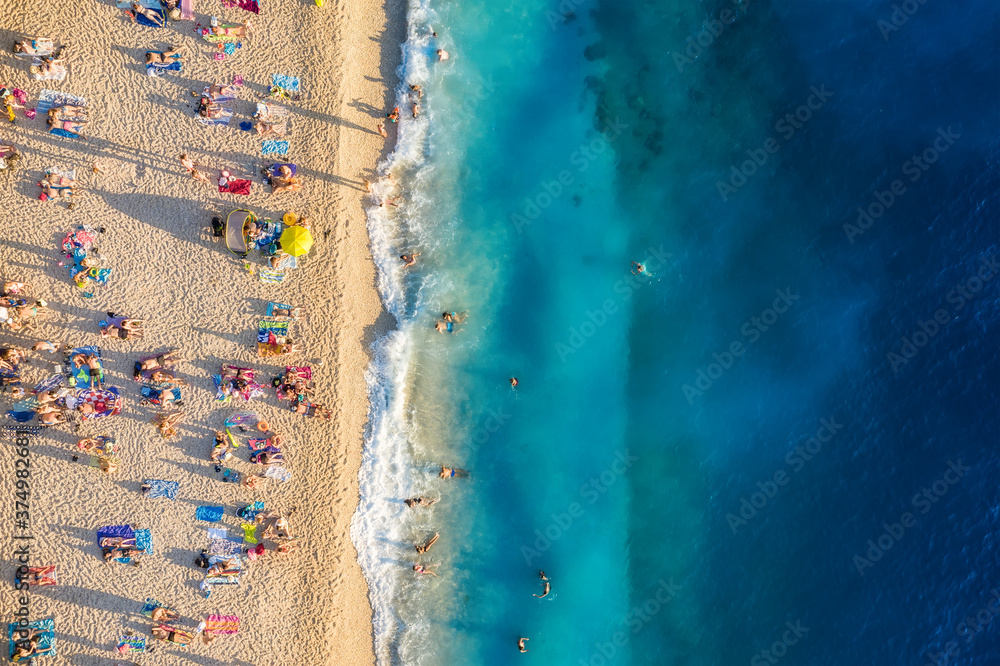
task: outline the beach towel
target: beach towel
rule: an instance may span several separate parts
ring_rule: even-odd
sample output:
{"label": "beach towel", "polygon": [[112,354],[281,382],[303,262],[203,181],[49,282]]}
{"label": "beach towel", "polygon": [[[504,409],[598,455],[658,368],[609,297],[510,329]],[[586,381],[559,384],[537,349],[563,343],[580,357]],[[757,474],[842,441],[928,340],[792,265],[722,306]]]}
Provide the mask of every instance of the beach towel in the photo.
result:
{"label": "beach towel", "polygon": [[297,77],[279,74],[272,74],[271,80],[272,86],[279,87],[286,91],[295,92],[299,92],[300,88],[300,79]]}
{"label": "beach towel", "polygon": [[[20,627],[18,623],[8,623],[9,659],[14,662],[28,661],[37,657],[48,656],[58,656],[55,643],[54,618],[48,618],[27,623],[27,627]],[[23,640],[19,632],[26,630],[38,630],[36,636],[38,640],[35,653],[29,658],[15,657],[18,640]]]}
{"label": "beach towel", "polygon": [[79,134],[60,128],[53,128],[49,130],[50,135],[51,134],[65,138],[82,138]]}
{"label": "beach towel", "polygon": [[[217,84],[222,88],[216,96],[212,99],[212,103],[220,103],[235,100],[236,96],[235,84],[231,84],[227,86],[223,86],[223,84]],[[212,86],[206,86],[203,90],[202,96],[211,98],[210,91]]]}
{"label": "beach towel", "polygon": [[279,310],[290,312],[294,309],[294,306],[286,304],[273,302],[268,302],[267,304],[265,313],[267,317],[284,316],[289,316],[287,315],[275,315],[274,313]]}
{"label": "beach towel", "polygon": [[[135,549],[145,554],[149,554],[153,553],[151,534],[149,529],[134,530],[135,545]],[[114,560],[120,563],[127,564],[132,562],[132,557],[121,557]]]}
{"label": "beach towel", "polygon": [[141,614],[152,619],[153,611],[159,608],[163,608],[169,611],[177,612],[177,610],[152,598],[147,598],[141,611]]}
{"label": "beach towel", "polygon": [[26,399],[22,400],[17,403],[7,412],[7,416],[19,423],[26,423],[35,418],[36,414],[35,409],[40,405],[36,397],[31,397]]}
{"label": "beach towel", "polygon": [[250,439],[248,442],[248,448],[251,453],[255,453],[263,450],[270,446],[270,439]]}
{"label": "beach towel", "polygon": [[230,181],[225,185],[219,185],[219,193],[229,193],[239,195],[249,195],[251,189],[252,181],[245,179],[235,179],[237,180]]}
{"label": "beach towel", "polygon": [[64,81],[68,75],[68,69],[64,60],[60,59],[52,62],[47,71],[42,70],[45,64],[41,58],[35,57],[32,61],[30,71],[34,79],[43,81],[47,80]]}
{"label": "beach towel", "polygon": [[147,479],[143,481],[143,485],[148,487],[149,489],[145,496],[149,498],[167,498],[171,500],[175,500],[179,489],[179,483],[174,481],[169,481],[154,479]]}
{"label": "beach towel", "polygon": [[259,281],[262,283],[267,283],[280,284],[286,279],[288,274],[284,271],[267,269],[261,268],[258,272]]}
{"label": "beach towel", "polygon": [[228,528],[224,527],[219,528],[209,528],[207,531],[208,538],[211,540],[214,539],[228,539]]}
{"label": "beach towel", "polygon": [[261,145],[261,152],[262,156],[266,156],[270,154],[276,154],[285,155],[288,153],[289,145],[289,141],[279,140],[264,140]]}
{"label": "beach towel", "polygon": [[[142,6],[158,14],[165,25],[165,15],[160,5],[159,0],[117,0],[116,5],[119,9],[127,10],[131,12],[131,5],[133,1],[138,2]],[[136,17],[138,24],[150,27],[159,28],[163,26],[152,21],[140,14]]]}
{"label": "beach towel", "polygon": [[251,544],[257,544],[258,540],[256,537],[256,531],[259,525],[255,523],[244,523],[240,525],[244,531],[243,542]]}
{"label": "beach towel", "polygon": [[138,653],[144,653],[146,649],[146,637],[133,635],[121,635],[116,648],[117,652],[121,654]]}
{"label": "beach towel", "polygon": [[188,20],[192,21],[195,20],[194,4],[194,0],[181,0],[179,20]]}
{"label": "beach towel", "polygon": [[65,380],[65,376],[61,374],[55,374],[39,383],[32,389],[32,393],[36,394],[51,390],[62,385]]}
{"label": "beach towel", "polygon": [[[118,449],[115,438],[111,436],[102,435],[95,438],[97,442],[96,446],[88,450],[88,453],[94,453],[102,456],[117,452]],[[78,448],[83,448],[78,441]]]}
{"label": "beach towel", "polygon": [[[239,32],[246,32],[250,29],[249,23],[245,25],[240,23],[219,23],[217,27],[225,33],[223,34],[215,34],[208,28],[202,28],[201,32],[203,39],[214,44],[222,43],[239,42],[244,38]],[[239,28],[246,28],[246,30],[240,31]]]}
{"label": "beach towel", "polygon": [[286,482],[291,480],[292,476],[291,472],[285,468],[280,466],[270,466],[264,471],[264,476],[281,482]]}
{"label": "beach towel", "polygon": [[[213,555],[209,557],[210,570],[206,572],[206,577],[205,581],[211,584],[239,584],[239,578],[245,568],[242,556],[238,553],[231,555]],[[221,565],[219,570],[209,573],[214,565]]]}
{"label": "beach towel", "polygon": [[261,342],[274,344],[282,342],[288,336],[289,322],[284,320],[279,321],[267,320],[259,320],[257,340]]}
{"label": "beach towel", "polygon": [[26,578],[22,579],[19,575],[15,574],[15,582],[18,586],[22,581],[29,586],[57,586],[56,565],[50,565],[41,567],[28,567]]}
{"label": "beach towel", "polygon": [[117,388],[113,387],[103,389],[88,389],[79,391],[75,396],[77,403],[88,403],[94,406],[95,413],[91,414],[82,414],[80,418],[87,419],[100,418],[117,415],[121,414],[122,404],[122,400]]}
{"label": "beach towel", "polygon": [[274,265],[274,269],[283,271],[297,268],[297,258],[289,254],[281,254],[279,259]]}
{"label": "beach towel", "polygon": [[228,557],[239,554],[242,550],[242,539],[218,538],[210,539],[208,550],[209,556],[224,557]]}
{"label": "beach towel", "polygon": [[[146,64],[146,74],[154,77],[161,76],[168,71],[181,71],[182,67],[181,56],[177,54],[170,56],[171,62],[167,63],[160,63],[152,62]],[[150,53],[161,55],[164,53],[152,51]]]}
{"label": "beach towel", "polygon": [[30,58],[51,56],[55,49],[55,41],[50,38],[35,38],[31,40],[31,47],[34,52],[32,53],[20,52],[14,54],[18,57]]}
{"label": "beach towel", "polygon": [[92,345],[72,349],[64,354],[64,361],[69,373],[71,386],[79,386],[83,385],[90,386],[92,382],[89,372],[89,368],[86,364],[82,364],[81,367],[75,367],[72,360],[76,355],[95,356],[98,360],[101,370],[101,378],[104,374],[103,361],[100,348]]}
{"label": "beach towel", "polygon": [[199,116],[196,120],[200,123],[207,126],[228,126],[233,114],[232,110],[227,108],[223,108],[219,117],[217,118],[207,118]]}
{"label": "beach towel", "polygon": [[246,426],[255,427],[257,423],[260,419],[258,415],[250,412],[237,412],[225,420],[224,424],[227,429],[236,426]]}
{"label": "beach towel", "polygon": [[86,106],[86,98],[75,96],[65,92],[55,91],[45,89],[39,92],[39,100],[36,108],[37,114],[46,114],[50,109],[66,105],[77,106]]}
{"label": "beach towel", "polygon": [[208,634],[223,635],[234,635],[238,633],[240,620],[239,616],[229,615],[209,615],[205,621],[204,633]]}
{"label": "beach towel", "polygon": [[10,442],[14,442],[21,437],[31,437],[38,436],[41,431],[41,426],[2,426],[0,429],[0,439]]}
{"label": "beach towel", "polygon": [[142,399],[141,404],[147,404],[159,405],[164,404],[163,395],[169,393],[172,397],[172,402],[176,403],[180,401],[182,396],[180,388],[169,384],[158,384],[154,385],[145,385],[141,387],[140,392]]}
{"label": "beach towel", "polygon": [[222,518],[224,511],[224,507],[220,506],[199,506],[196,510],[196,519],[208,522],[218,522]]}
{"label": "beach towel", "polygon": [[312,379],[311,366],[285,366],[286,373],[293,372],[299,375],[303,379],[308,380]]}

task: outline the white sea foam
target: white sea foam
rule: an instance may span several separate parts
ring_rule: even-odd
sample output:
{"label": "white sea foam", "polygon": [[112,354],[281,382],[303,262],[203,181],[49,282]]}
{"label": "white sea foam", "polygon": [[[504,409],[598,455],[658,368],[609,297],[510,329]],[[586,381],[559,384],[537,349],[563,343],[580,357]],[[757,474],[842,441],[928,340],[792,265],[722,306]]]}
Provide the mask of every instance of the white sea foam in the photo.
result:
{"label": "white sea foam", "polygon": [[[360,502],[353,519],[351,533],[370,592],[373,614],[376,659],[379,664],[418,663],[428,652],[421,647],[428,628],[406,611],[411,597],[420,592],[409,562],[401,558],[401,544],[412,543],[414,512],[408,512],[401,499],[420,494],[421,490],[413,480],[410,425],[407,416],[407,379],[411,371],[412,337],[416,331],[413,318],[421,311],[421,294],[433,284],[403,267],[398,255],[414,251],[414,238],[427,239],[425,223],[431,198],[421,195],[421,171],[425,169],[427,135],[430,123],[426,115],[416,120],[410,119],[409,84],[427,82],[431,35],[429,26],[432,14],[425,1],[411,0],[408,10],[408,38],[402,47],[402,63],[398,71],[401,82],[396,95],[401,117],[395,149],[378,168],[379,180],[373,184],[373,202],[366,211],[371,248],[377,271],[377,285],[386,308],[396,319],[399,327],[374,343],[372,364],[366,374],[370,404],[369,422],[360,472]],[[389,202],[396,196],[405,196],[405,212],[395,207]]]}

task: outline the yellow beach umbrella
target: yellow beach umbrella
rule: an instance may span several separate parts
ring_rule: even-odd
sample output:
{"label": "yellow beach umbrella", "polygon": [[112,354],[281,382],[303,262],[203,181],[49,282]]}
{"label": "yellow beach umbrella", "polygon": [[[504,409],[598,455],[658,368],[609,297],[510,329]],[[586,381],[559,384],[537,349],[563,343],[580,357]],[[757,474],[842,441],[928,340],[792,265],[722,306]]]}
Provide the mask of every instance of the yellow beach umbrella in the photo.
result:
{"label": "yellow beach umbrella", "polygon": [[287,253],[295,257],[301,256],[306,254],[313,244],[313,239],[309,230],[299,226],[293,226],[285,229],[282,234],[279,240],[282,249]]}

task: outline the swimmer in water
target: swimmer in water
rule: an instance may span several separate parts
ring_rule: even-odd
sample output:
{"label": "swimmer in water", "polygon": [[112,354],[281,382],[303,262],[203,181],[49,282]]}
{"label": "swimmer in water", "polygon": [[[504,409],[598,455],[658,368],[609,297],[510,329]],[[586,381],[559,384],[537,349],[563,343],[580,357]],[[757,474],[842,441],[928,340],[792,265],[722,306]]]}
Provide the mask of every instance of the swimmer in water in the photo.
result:
{"label": "swimmer in water", "polygon": [[631,271],[633,275],[641,275],[645,273],[646,269],[644,265],[639,262],[633,261],[631,264]]}
{"label": "swimmer in water", "polygon": [[509,382],[512,388],[516,388],[517,387],[519,383],[517,377],[513,377],[509,379]]}
{"label": "swimmer in water", "polygon": [[439,61],[444,61],[450,59],[450,55],[445,49],[439,49],[436,51]]}
{"label": "swimmer in water", "polygon": [[435,326],[435,329],[440,333],[458,333],[463,329],[455,328],[453,322],[449,321],[438,321]]}
{"label": "swimmer in water", "polygon": [[415,546],[416,553],[423,554],[429,551],[434,544],[438,541],[440,536],[439,533],[435,533],[435,535],[428,540],[424,545],[419,545]]}
{"label": "swimmer in water", "polygon": [[425,574],[432,575],[437,577],[436,573],[427,569],[421,565],[417,564],[412,565],[412,570],[418,574]]}
{"label": "swimmer in water", "polygon": [[550,582],[546,581],[543,588],[543,594],[541,595],[533,594],[533,596],[540,599],[545,598],[549,594],[551,587]]}
{"label": "swimmer in water", "polygon": [[467,471],[460,469],[442,466],[439,475],[440,478],[445,479],[456,477],[462,478],[466,478],[470,475]]}
{"label": "swimmer in water", "polygon": [[420,252],[409,254],[404,254],[399,256],[399,259],[404,262],[404,267],[408,267],[412,266],[416,264],[416,257],[420,256]]}
{"label": "swimmer in water", "polygon": [[539,570],[539,578],[544,581],[549,581],[549,579],[543,570]]}
{"label": "swimmer in water", "polygon": [[442,318],[445,322],[456,323],[463,323],[467,319],[468,315],[468,311],[465,311],[461,313],[453,312],[446,312],[442,313]]}
{"label": "swimmer in water", "polygon": [[523,637],[519,637],[517,644],[518,648],[521,653],[525,653],[529,651],[525,646],[525,642],[530,639]]}
{"label": "swimmer in water", "polygon": [[404,502],[407,506],[411,508],[415,506],[429,506],[437,502],[439,500],[425,498],[421,497],[417,497],[404,500]]}

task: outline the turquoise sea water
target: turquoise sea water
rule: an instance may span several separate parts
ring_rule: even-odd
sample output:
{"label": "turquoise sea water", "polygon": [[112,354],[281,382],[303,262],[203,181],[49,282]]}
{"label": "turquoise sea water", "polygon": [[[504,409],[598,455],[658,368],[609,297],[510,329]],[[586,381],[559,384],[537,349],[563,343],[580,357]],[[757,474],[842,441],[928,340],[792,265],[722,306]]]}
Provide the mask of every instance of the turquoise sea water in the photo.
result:
{"label": "turquoise sea water", "polygon": [[[978,273],[998,252],[997,5],[978,1],[957,8],[926,2],[894,23],[892,2],[782,3],[674,0],[461,2],[412,0],[400,79],[424,87],[421,118],[412,121],[404,85],[399,142],[375,191],[400,203],[368,210],[381,293],[400,328],[379,343],[370,381],[373,409],[353,536],[371,589],[378,659],[383,664],[764,664],[925,664],[956,638],[960,643],[948,664],[988,664],[999,660],[995,627],[962,635],[962,616],[986,606],[999,576],[995,568],[998,358],[995,347],[1000,281]],[[942,307],[944,325],[902,365],[890,357]],[[866,552],[908,508],[917,517],[885,554]],[[912,499],[959,462],[970,468],[923,507]],[[855,209],[886,199],[895,179],[903,189],[862,229]],[[456,334],[435,333],[434,324],[443,311],[470,311]],[[401,500],[418,495],[442,499],[431,508],[407,508]],[[472,478],[440,480],[441,464],[469,470]],[[978,288],[959,302],[952,292],[979,274]],[[426,556],[412,549],[437,531],[442,538]],[[915,167],[911,157],[937,145],[934,162]],[[402,269],[397,254],[421,252],[417,267]],[[552,593],[539,601],[541,568],[551,577]],[[519,636],[529,637],[527,655],[516,654]],[[648,275],[633,276],[632,261],[645,263]],[[414,575],[417,561],[439,577]],[[453,57],[436,63],[438,47]]]}

